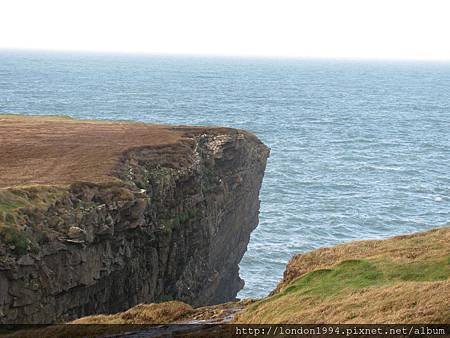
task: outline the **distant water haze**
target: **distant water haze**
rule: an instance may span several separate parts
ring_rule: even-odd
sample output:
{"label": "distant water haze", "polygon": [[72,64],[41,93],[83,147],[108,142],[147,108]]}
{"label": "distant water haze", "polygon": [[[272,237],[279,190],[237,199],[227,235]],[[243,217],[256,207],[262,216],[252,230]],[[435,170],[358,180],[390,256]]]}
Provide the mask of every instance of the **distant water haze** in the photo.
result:
{"label": "distant water haze", "polygon": [[260,225],[253,233],[248,249],[241,264],[241,275],[247,282],[239,297],[261,297],[271,291],[281,277],[287,262],[294,254],[355,239],[383,238],[398,234],[408,233],[447,224],[450,220],[450,63],[436,63],[247,59],[227,58],[154,57],[115,55],[29,53],[2,51],[0,55],[0,112],[27,114],[54,114],[93,119],[126,119],[157,123],[230,126],[252,131],[272,149],[261,193]]}
{"label": "distant water haze", "polygon": [[60,50],[70,50],[186,54],[274,56],[289,57],[332,57],[417,59],[450,60],[450,46],[448,42],[450,4],[448,0],[313,0],[306,1],[292,0],[189,0],[113,0],[1,0],[0,5],[0,48],[26,48]]}

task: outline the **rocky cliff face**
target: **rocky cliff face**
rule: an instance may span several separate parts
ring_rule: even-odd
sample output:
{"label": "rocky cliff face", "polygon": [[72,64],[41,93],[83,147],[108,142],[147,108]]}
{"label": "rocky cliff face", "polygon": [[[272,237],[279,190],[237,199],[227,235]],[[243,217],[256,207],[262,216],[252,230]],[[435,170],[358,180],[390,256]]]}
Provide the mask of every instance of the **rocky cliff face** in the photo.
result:
{"label": "rocky cliff face", "polygon": [[[13,233],[24,240],[0,239],[0,323],[44,323],[64,321],[95,313],[111,313],[124,310],[138,303],[177,299],[196,306],[223,302],[233,299],[244,284],[238,273],[238,264],[246,249],[250,234],[258,223],[259,201],[258,196],[269,151],[254,135],[245,132],[229,129],[178,128],[184,135],[183,139],[175,144],[133,148],[124,153],[115,171],[116,181],[105,183],[77,182],[51,192],[42,205],[18,208],[13,220],[20,231]],[[7,192],[28,199],[34,198],[38,187]]]}

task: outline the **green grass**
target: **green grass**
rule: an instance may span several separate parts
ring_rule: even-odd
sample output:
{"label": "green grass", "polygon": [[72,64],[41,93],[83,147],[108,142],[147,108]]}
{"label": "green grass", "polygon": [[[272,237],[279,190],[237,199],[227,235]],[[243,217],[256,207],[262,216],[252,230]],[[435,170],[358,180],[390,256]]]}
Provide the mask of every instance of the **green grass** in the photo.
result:
{"label": "green grass", "polygon": [[22,255],[26,253],[30,247],[33,249],[33,242],[28,238],[26,233],[22,230],[22,226],[26,223],[26,219],[21,212],[22,209],[46,208],[56,202],[67,190],[63,187],[35,186],[0,190],[0,241],[12,248],[12,252],[17,255]]}
{"label": "green grass", "polygon": [[[335,263],[327,266],[322,265],[315,269],[310,264],[310,271],[294,279],[276,293],[250,305],[238,315],[237,322],[247,323],[304,322],[344,322],[353,320],[366,323],[379,320],[422,320],[440,320],[446,316],[441,298],[448,299],[448,290],[434,295],[430,290],[443,290],[450,277],[450,248],[448,244],[449,229],[444,228],[438,231],[425,233],[418,238],[406,237],[402,239],[381,241],[375,246],[367,242],[356,243],[345,250],[338,248],[334,251],[336,257],[343,257]],[[362,258],[358,251],[360,247],[367,248],[367,256]],[[329,256],[317,254],[317,263]],[[359,259],[348,259],[355,255],[359,254]],[[419,303],[422,310],[414,310]],[[379,296],[386,291],[386,296]],[[415,292],[415,288],[423,290]],[[429,284],[434,286],[428,289]],[[380,312],[384,315],[379,317]]]}
{"label": "green grass", "polygon": [[5,191],[0,193],[0,212],[7,212],[23,207],[27,204],[27,201],[23,199],[23,197],[17,195],[9,191]]}
{"label": "green grass", "polygon": [[21,196],[9,191],[0,191],[0,225],[15,225],[17,222],[16,210],[20,208],[25,207],[29,202]]}
{"label": "green grass", "polygon": [[44,208],[52,204],[64,194],[66,190],[62,187],[36,186],[31,186],[29,187],[1,190],[0,191],[0,224],[10,224],[15,223],[17,211],[21,208]]}
{"label": "green grass", "polygon": [[23,232],[15,228],[11,227],[0,227],[0,239],[5,243],[14,247],[13,250],[15,254],[22,255],[27,252],[29,244],[29,240],[28,239]]}
{"label": "green grass", "polygon": [[332,269],[324,269],[313,271],[298,279],[284,290],[281,295],[288,293],[295,292],[306,294],[318,295],[322,297],[327,297],[340,292],[345,288],[361,288],[376,284],[383,283],[383,272],[374,264],[366,260],[347,260],[342,262]]}
{"label": "green grass", "polygon": [[337,294],[348,288],[357,289],[379,284],[385,284],[392,283],[396,281],[430,281],[445,280],[449,278],[450,274],[450,255],[439,260],[428,262],[413,262],[409,264],[396,264],[390,261],[352,260],[345,260],[330,269],[322,269],[313,271],[308,273],[294,281],[279,294],[273,297],[283,297],[290,293],[307,294],[319,296],[323,298]]}
{"label": "green grass", "polygon": [[418,281],[435,281],[448,279],[450,275],[450,255],[434,261],[428,262],[414,262],[402,265],[385,262],[384,267],[386,271],[386,280]]}

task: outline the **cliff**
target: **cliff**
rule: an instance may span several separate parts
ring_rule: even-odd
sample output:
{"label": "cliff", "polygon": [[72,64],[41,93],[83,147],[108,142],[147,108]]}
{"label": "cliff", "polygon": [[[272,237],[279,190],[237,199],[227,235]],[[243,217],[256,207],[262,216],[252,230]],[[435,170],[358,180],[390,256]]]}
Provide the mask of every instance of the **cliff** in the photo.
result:
{"label": "cliff", "polygon": [[[272,324],[276,323],[331,324],[435,323],[437,324],[450,323],[450,309],[447,304],[450,297],[450,227],[444,227],[410,235],[399,236],[384,240],[357,241],[328,248],[322,248],[293,257],[288,264],[282,280],[276,289],[267,297],[257,300],[250,300],[198,308],[194,308],[180,302],[167,302],[159,304],[141,304],[124,312],[111,315],[100,315],[87,317],[76,320],[75,324],[102,323],[142,324],[147,323],[218,323],[229,322],[241,324]],[[67,327],[54,327],[52,332],[64,333]],[[69,332],[83,332],[83,327],[75,328]]]}
{"label": "cliff", "polygon": [[234,299],[243,284],[238,272],[238,264],[246,249],[250,234],[258,223],[259,201],[258,196],[269,151],[255,136],[245,131],[223,128],[154,126],[139,123],[79,121],[65,118],[0,116],[0,258],[0,323],[44,323],[65,321],[91,314],[123,311],[137,304],[177,299],[195,306],[220,303]]}

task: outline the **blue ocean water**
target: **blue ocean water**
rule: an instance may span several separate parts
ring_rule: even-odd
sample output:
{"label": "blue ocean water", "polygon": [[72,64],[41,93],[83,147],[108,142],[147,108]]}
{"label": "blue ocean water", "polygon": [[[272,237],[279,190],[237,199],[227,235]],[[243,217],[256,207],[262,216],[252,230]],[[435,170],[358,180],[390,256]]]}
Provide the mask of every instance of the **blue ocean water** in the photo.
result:
{"label": "blue ocean water", "polygon": [[261,194],[260,224],[253,234],[246,254],[241,264],[241,276],[247,281],[240,297],[260,297],[271,291],[282,276],[287,261],[294,254],[355,239],[381,238],[446,225],[450,219],[450,64],[436,63],[303,60],[282,60],[114,55],[33,53],[0,51],[0,112],[27,114],[63,114],[79,118],[128,119],[159,123],[230,126],[252,131],[272,149]]}

